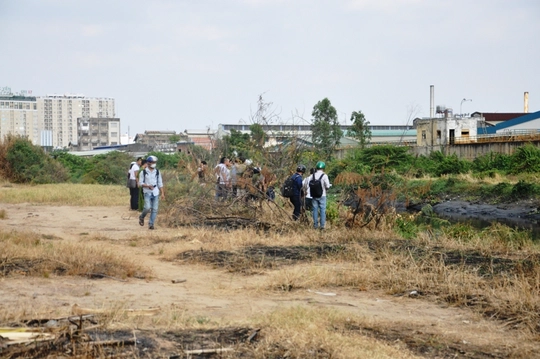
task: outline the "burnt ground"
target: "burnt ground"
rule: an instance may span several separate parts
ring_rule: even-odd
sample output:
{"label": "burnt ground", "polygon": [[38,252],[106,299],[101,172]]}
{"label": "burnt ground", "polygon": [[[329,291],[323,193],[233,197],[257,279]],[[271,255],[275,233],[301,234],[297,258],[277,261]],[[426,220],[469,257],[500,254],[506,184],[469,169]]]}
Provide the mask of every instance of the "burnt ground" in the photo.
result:
{"label": "burnt ground", "polygon": [[[264,339],[264,330],[244,327],[226,327],[215,329],[190,329],[170,331],[153,331],[127,330],[105,331],[95,330],[86,332],[80,336],[65,334],[54,342],[22,348],[16,347],[2,352],[2,357],[11,359],[20,358],[63,357],[77,355],[91,358],[96,357],[122,357],[179,359],[184,358],[198,359],[207,358],[222,358],[219,349],[232,350],[234,358],[250,358],[254,350],[261,345],[260,339]],[[449,343],[442,338],[430,333],[425,333],[412,327],[381,328],[364,326],[359,326],[353,323],[346,323],[333,329],[349,335],[367,336],[390,343],[401,342],[414,353],[425,358],[496,358],[508,358],[511,353],[501,349],[494,350],[491,346],[472,345],[466,342],[457,342]],[[265,352],[273,358],[289,358],[288,349],[281,343],[264,342]],[[323,348],[314,349],[315,358],[331,358],[332,354],[325,352]],[[193,354],[186,354],[186,351],[196,351],[208,349],[209,353]],[[211,351],[218,348],[217,352]]]}
{"label": "burnt ground", "polygon": [[186,358],[219,358],[221,353],[193,354],[187,355],[185,351],[231,348],[238,352],[237,358],[249,358],[242,354],[256,341],[259,334],[259,329],[236,327],[227,327],[215,329],[200,329],[164,331],[116,330],[117,331],[92,330],[74,334],[67,331],[53,342],[32,345],[24,347],[15,346],[0,352],[2,358],[10,359],[21,358],[60,358],[81,355],[88,358],[115,357],[156,358],[156,357],[173,359]]}
{"label": "burnt ground", "polygon": [[[403,254],[411,256],[419,263],[430,263],[436,260],[449,269],[466,268],[469,273],[473,273],[486,280],[497,280],[505,277],[520,276],[526,276],[535,272],[540,266],[540,255],[530,256],[524,256],[492,253],[488,254],[475,250],[458,250],[435,246],[430,247],[418,244],[410,240],[364,240],[356,243],[366,246],[373,253],[388,251],[398,254]],[[177,261],[204,263],[213,267],[247,275],[263,274],[265,270],[277,269],[281,267],[346,255],[350,245],[345,244],[323,243],[315,245],[295,246],[249,246],[236,251],[208,251],[198,250],[181,252],[177,256]],[[540,315],[536,315],[537,323],[529,322],[524,324],[520,320],[521,314],[509,308],[503,312],[499,311],[486,297],[473,293],[462,295],[442,295],[436,292],[419,292],[419,296],[432,295],[447,303],[472,308],[486,317],[506,322],[511,322],[515,325],[529,327],[534,331],[540,333]],[[540,303],[534,312],[540,313]],[[382,256],[382,260],[387,257]]]}
{"label": "burnt ground", "polygon": [[[176,261],[189,262],[201,262],[215,267],[249,275],[259,273],[263,270],[280,268],[284,266],[310,262],[316,259],[322,259],[336,257],[343,255],[350,249],[350,244],[321,243],[316,245],[280,246],[265,246],[261,245],[245,247],[236,251],[224,251],[190,250],[179,253],[176,257]],[[363,240],[356,243],[366,246],[373,252],[389,250],[397,254],[405,253],[420,261],[430,260],[434,258],[440,260],[448,267],[466,267],[485,278],[492,278],[498,275],[526,275],[535,271],[540,264],[540,255],[520,257],[501,253],[497,255],[483,253],[477,250],[457,250],[436,246],[428,247],[424,245],[420,246],[412,240]]]}
{"label": "burnt ground", "polygon": [[540,233],[540,209],[538,205],[535,201],[520,201],[511,203],[491,204],[479,201],[449,200],[433,205],[433,211],[439,216],[446,219],[462,222],[474,220],[480,226],[486,226],[493,222],[499,222],[512,227],[516,227],[531,230],[536,233]]}

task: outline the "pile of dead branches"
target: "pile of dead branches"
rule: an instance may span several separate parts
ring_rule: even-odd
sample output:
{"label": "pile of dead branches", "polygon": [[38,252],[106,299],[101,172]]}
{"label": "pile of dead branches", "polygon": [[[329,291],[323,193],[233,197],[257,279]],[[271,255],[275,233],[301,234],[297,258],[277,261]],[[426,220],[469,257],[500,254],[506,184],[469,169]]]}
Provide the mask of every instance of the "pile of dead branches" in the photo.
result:
{"label": "pile of dead branches", "polygon": [[216,199],[214,195],[215,189],[211,186],[204,186],[190,192],[186,195],[176,199],[173,203],[168,205],[165,220],[169,227],[194,226],[207,226],[230,229],[251,228],[266,230],[283,228],[289,225],[291,220],[289,210],[282,198],[271,198],[261,190],[247,186],[235,194],[231,191],[225,199]]}

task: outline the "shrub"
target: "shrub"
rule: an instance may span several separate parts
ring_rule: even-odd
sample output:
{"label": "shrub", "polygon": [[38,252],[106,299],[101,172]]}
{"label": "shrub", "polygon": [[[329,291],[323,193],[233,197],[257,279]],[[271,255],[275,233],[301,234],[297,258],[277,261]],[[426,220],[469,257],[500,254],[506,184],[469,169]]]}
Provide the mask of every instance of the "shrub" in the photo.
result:
{"label": "shrub", "polygon": [[536,147],[531,144],[526,145],[518,148],[511,158],[511,172],[515,174],[524,173],[535,173],[540,172],[540,149]]}
{"label": "shrub", "polygon": [[64,166],[69,172],[70,177],[70,181],[74,183],[79,183],[84,175],[86,170],[87,166],[88,159],[84,157],[74,155],[69,153],[65,151],[56,151],[52,153],[53,158],[54,158]]}
{"label": "shrub", "polygon": [[472,163],[472,170],[476,172],[482,173],[483,172],[487,174],[487,176],[492,177],[490,174],[495,173],[499,171],[504,173],[509,171],[511,168],[511,157],[507,155],[493,152],[490,152],[486,154],[475,158]]}
{"label": "shrub", "polygon": [[6,136],[2,146],[1,155],[5,158],[0,158],[2,165],[2,171],[8,180],[18,183],[31,183],[36,184],[65,182],[69,176],[67,171],[62,165],[47,154],[41,147],[33,145],[29,139],[21,137],[11,136]]}
{"label": "shrub", "polygon": [[512,197],[516,199],[523,199],[528,198],[532,196],[534,196],[540,193],[540,189],[538,185],[521,180],[513,186],[511,192]]}
{"label": "shrub", "polygon": [[81,183],[94,184],[121,184],[125,185],[127,172],[130,164],[134,159],[130,154],[117,151],[113,151],[103,155],[97,155],[90,159],[88,159],[85,165],[85,172],[81,179]]}

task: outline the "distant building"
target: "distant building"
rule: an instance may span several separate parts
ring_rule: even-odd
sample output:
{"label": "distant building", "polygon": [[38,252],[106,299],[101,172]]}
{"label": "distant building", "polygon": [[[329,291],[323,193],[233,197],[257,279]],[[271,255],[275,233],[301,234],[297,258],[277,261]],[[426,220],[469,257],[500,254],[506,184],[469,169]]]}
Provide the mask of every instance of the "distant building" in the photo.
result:
{"label": "distant building", "polygon": [[216,141],[215,135],[217,131],[209,129],[201,130],[186,129],[183,133],[187,137],[189,141],[193,142],[194,145],[200,146],[210,151],[214,149]]}
{"label": "distant building", "polygon": [[123,133],[125,134],[121,134],[120,139],[120,143],[124,145],[133,144],[134,142],[134,137],[129,135],[128,133]]}
{"label": "distant building", "polygon": [[77,118],[77,149],[81,151],[91,150],[97,147],[106,146],[115,146],[120,145],[120,119],[116,118]]}
{"label": "distant building", "polygon": [[36,97],[30,96],[26,96],[26,94],[12,94],[10,88],[4,88],[0,92],[0,140],[9,134],[22,136],[27,138],[35,144],[39,144],[39,121],[37,107]]}
{"label": "distant building", "polygon": [[443,117],[425,118],[416,118],[413,123],[416,128],[417,137],[416,138],[416,145],[419,147],[424,147],[426,151],[421,151],[421,154],[428,154],[433,151],[441,150],[442,146],[453,145],[457,140],[462,141],[464,140],[469,141],[475,139],[477,135],[478,121],[483,121],[483,118],[475,117],[456,117],[449,113],[445,113]]}
{"label": "distant building", "polygon": [[499,113],[479,112],[475,112],[471,114],[471,117],[483,118],[487,126],[494,126],[500,123],[514,119],[528,114],[526,113]]}
{"label": "distant building", "polygon": [[60,148],[67,147],[69,143],[76,143],[78,138],[77,121],[78,118],[115,118],[115,103],[113,98],[90,98],[80,94],[70,94],[58,95],[54,94],[36,98],[37,102],[38,116],[40,120],[40,145],[45,147]]}
{"label": "distant building", "polygon": [[500,121],[492,126],[487,126],[479,129],[479,134],[484,134],[488,135],[497,134],[516,135],[531,134],[537,135],[540,131],[540,111],[535,112],[519,114],[519,116]]}
{"label": "distant building", "polygon": [[[414,143],[416,140],[416,131],[413,126],[403,125],[368,125],[372,135],[370,143],[375,144],[383,144],[390,143],[395,144]],[[285,142],[292,137],[301,138],[311,143],[312,138],[311,125],[274,124],[276,125],[263,125],[263,129],[267,135],[265,147],[275,146]],[[216,138],[221,138],[225,135],[229,135],[232,129],[245,133],[250,133],[250,125],[246,124],[219,124],[216,133]],[[345,137],[352,127],[349,125],[341,125],[340,127]]]}
{"label": "distant building", "polygon": [[177,134],[176,131],[146,131],[142,134],[137,134],[134,139],[135,144],[141,144],[146,145],[156,151],[165,152],[176,152],[176,143],[178,139],[183,140],[187,140],[187,136],[183,134]]}

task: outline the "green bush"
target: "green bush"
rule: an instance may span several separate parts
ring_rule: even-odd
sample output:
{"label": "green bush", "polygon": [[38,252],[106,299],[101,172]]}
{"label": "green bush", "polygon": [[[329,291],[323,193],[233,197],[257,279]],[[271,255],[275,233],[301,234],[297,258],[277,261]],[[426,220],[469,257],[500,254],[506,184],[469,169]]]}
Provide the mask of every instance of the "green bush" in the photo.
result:
{"label": "green bush", "polygon": [[396,223],[395,230],[400,236],[406,239],[412,239],[416,238],[420,230],[416,223],[414,219],[410,217],[406,217],[398,216],[395,223]]}
{"label": "green bush", "polygon": [[511,173],[515,174],[524,173],[536,173],[540,172],[540,149],[536,147],[531,144],[528,144],[522,147],[519,147],[511,157]]}
{"label": "green bush", "polygon": [[512,160],[510,156],[503,154],[492,152],[490,152],[485,155],[477,157],[473,160],[471,169],[475,172],[480,173],[487,173],[487,177],[493,177],[493,174],[498,172],[503,173],[510,171],[511,165]]}
{"label": "green bush", "polygon": [[7,140],[9,144],[5,156],[6,161],[11,170],[6,172],[12,174],[10,180],[17,183],[31,183],[35,184],[54,183],[58,183],[65,182],[68,178],[68,172],[61,164],[45,153],[41,147],[33,145],[30,140],[20,137]]}
{"label": "green bush", "polygon": [[540,194],[540,187],[536,184],[527,182],[523,180],[519,180],[512,188],[511,192],[511,196],[515,199],[525,199]]}
{"label": "green bush", "polygon": [[327,199],[326,214],[326,218],[329,222],[333,224],[337,224],[339,219],[339,211],[338,204],[333,196],[328,196]]}
{"label": "green bush", "polygon": [[113,151],[106,154],[94,156],[87,161],[85,165],[84,174],[81,178],[81,183],[100,184],[120,184],[125,185],[130,164],[134,159],[130,154],[117,151]]}
{"label": "green bush", "polygon": [[148,152],[148,156],[152,155],[158,157],[157,167],[160,169],[169,169],[173,170],[178,169],[179,163],[183,163],[192,159],[191,157],[184,153],[180,152],[170,153],[171,154],[153,151],[149,153]]}
{"label": "green bush", "polygon": [[460,160],[455,153],[449,156],[446,156],[439,151],[436,151],[431,154],[432,159],[435,161],[434,175],[439,176],[450,174],[459,174],[466,173],[470,170],[471,166],[471,162],[466,160]]}
{"label": "green bush", "polygon": [[69,153],[65,151],[54,151],[52,154],[53,158],[54,158],[59,162],[68,170],[70,177],[70,181],[74,183],[79,183],[84,175],[86,170],[87,166],[88,159],[84,157],[74,155]]}

